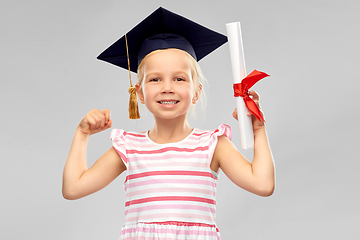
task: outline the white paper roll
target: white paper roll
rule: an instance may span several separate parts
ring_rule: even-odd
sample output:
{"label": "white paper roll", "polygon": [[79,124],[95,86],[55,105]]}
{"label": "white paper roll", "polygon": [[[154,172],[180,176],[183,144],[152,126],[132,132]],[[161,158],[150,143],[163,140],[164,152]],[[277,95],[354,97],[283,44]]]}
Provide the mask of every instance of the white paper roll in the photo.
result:
{"label": "white paper roll", "polygon": [[[246,77],[246,72],[244,56],[243,48],[241,31],[240,22],[234,22],[226,24],[230,53],[231,64],[232,70],[233,80],[234,84],[239,83]],[[254,138],[253,133],[252,120],[251,116],[247,116],[247,112],[249,111],[245,105],[242,97],[236,97],[236,102],[238,115],[238,119],[240,134],[241,146],[243,150],[254,147]]]}

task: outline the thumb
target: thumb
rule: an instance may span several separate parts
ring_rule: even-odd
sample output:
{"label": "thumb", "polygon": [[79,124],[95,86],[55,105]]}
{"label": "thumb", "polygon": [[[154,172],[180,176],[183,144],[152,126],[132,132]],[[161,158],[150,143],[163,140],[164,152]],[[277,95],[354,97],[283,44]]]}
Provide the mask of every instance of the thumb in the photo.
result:
{"label": "thumb", "polygon": [[237,120],[238,120],[237,108],[236,107],[232,114],[233,117]]}
{"label": "thumb", "polygon": [[106,124],[103,129],[104,130],[108,129],[112,127],[112,120],[109,120]]}

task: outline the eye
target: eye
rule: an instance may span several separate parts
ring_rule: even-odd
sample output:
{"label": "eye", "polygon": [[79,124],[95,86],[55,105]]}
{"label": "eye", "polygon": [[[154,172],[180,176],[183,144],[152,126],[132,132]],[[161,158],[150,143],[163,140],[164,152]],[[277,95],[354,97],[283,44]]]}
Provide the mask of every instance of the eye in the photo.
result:
{"label": "eye", "polygon": [[175,78],[175,81],[186,81],[182,78]]}
{"label": "eye", "polygon": [[149,83],[150,82],[157,82],[161,80],[158,78],[153,78],[155,79],[150,79]]}

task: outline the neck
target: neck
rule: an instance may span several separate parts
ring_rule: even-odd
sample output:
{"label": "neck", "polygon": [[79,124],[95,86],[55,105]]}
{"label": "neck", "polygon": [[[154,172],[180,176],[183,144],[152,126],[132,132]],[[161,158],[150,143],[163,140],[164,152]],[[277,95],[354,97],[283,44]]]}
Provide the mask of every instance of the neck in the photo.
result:
{"label": "neck", "polygon": [[165,143],[178,142],[182,140],[188,136],[192,131],[186,119],[184,121],[168,120],[163,120],[155,119],[155,123],[153,128],[149,131],[149,136],[151,140],[157,143]]}

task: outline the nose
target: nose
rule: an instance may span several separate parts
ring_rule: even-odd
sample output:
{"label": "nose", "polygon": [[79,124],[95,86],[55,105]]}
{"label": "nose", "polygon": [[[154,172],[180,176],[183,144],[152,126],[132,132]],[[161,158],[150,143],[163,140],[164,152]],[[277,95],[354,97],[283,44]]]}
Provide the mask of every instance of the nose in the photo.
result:
{"label": "nose", "polygon": [[174,91],[174,85],[172,80],[169,80],[167,79],[163,81],[162,88],[162,93],[173,93]]}

